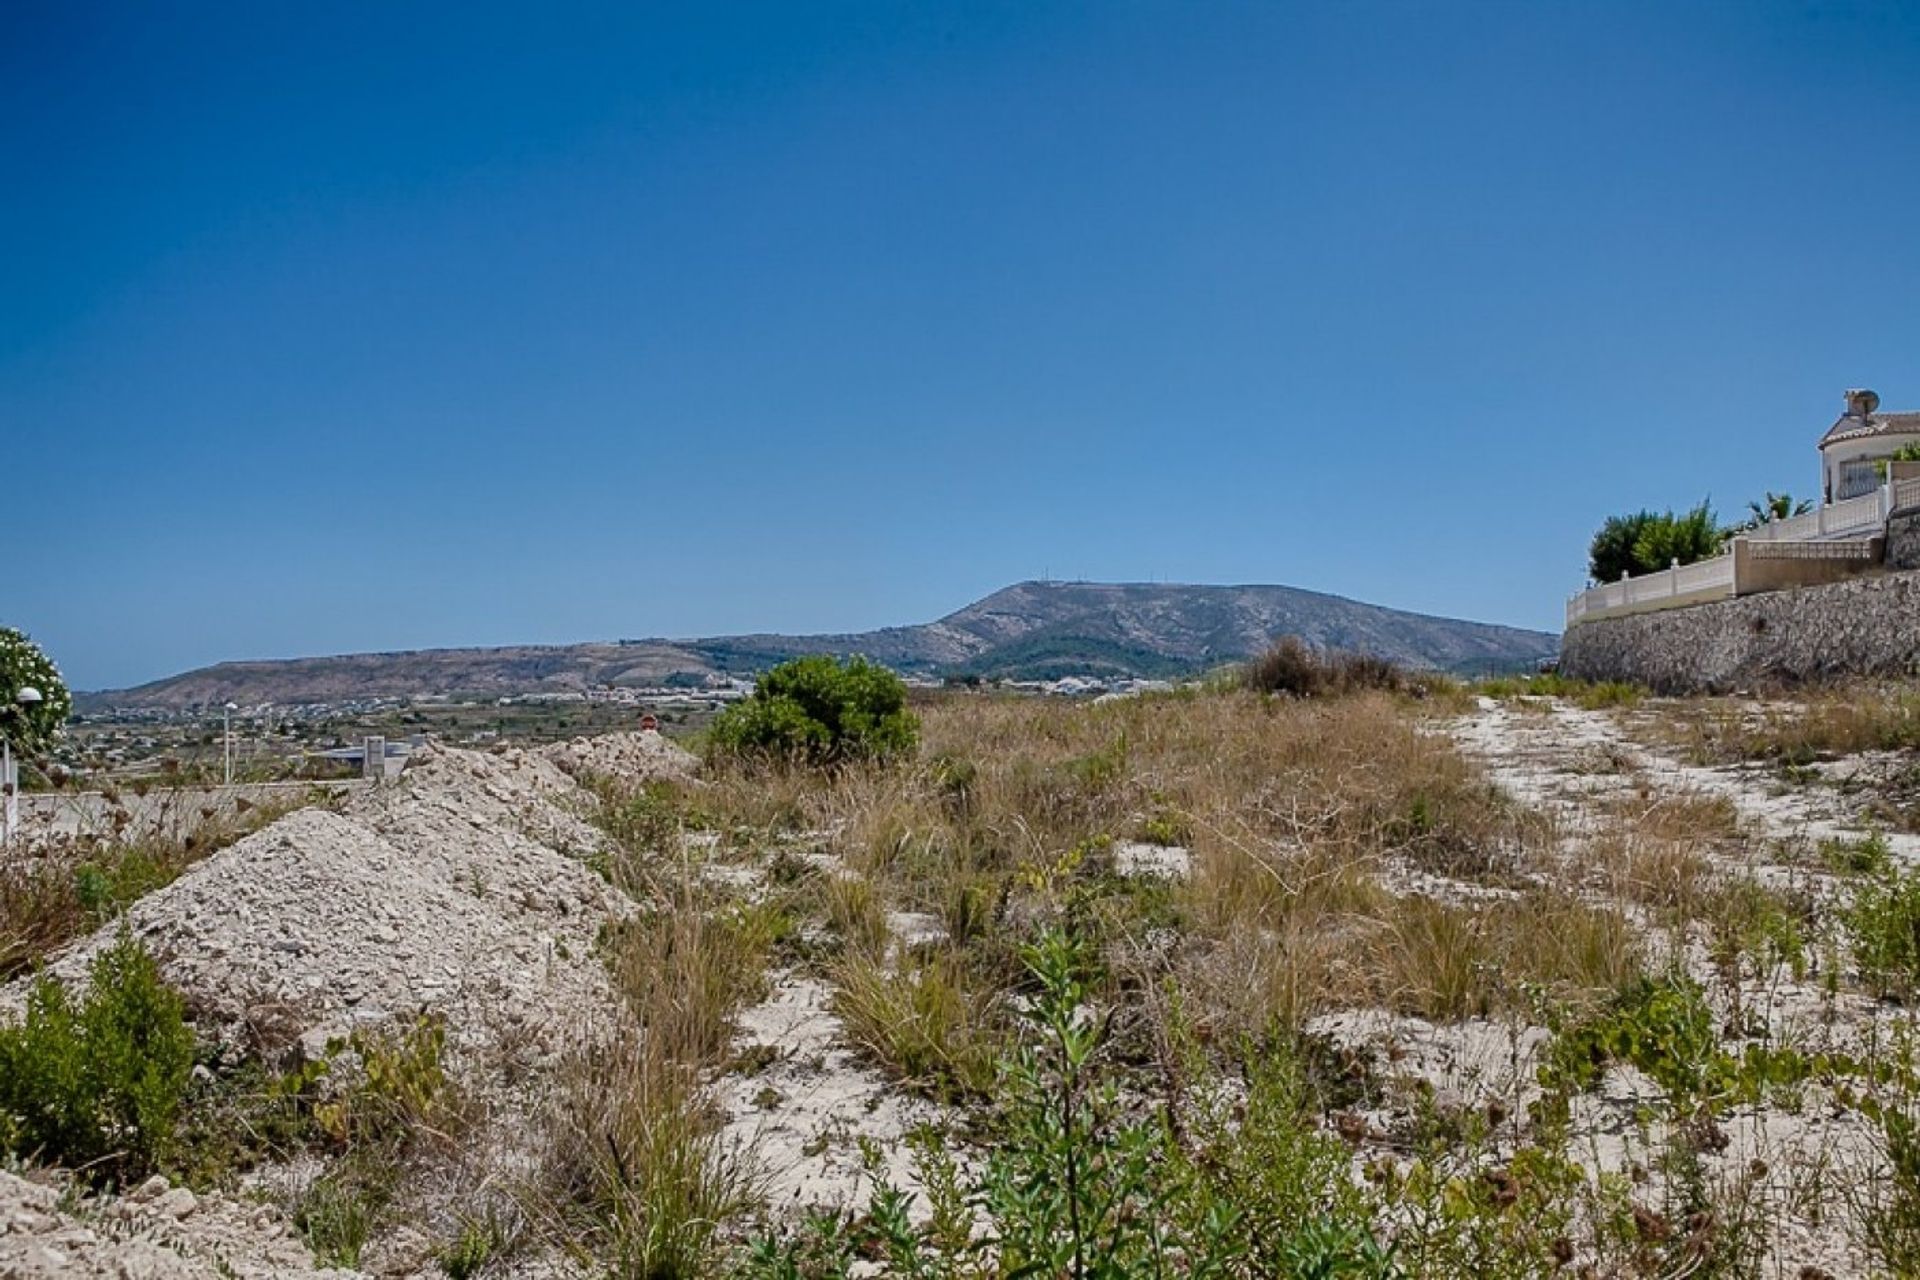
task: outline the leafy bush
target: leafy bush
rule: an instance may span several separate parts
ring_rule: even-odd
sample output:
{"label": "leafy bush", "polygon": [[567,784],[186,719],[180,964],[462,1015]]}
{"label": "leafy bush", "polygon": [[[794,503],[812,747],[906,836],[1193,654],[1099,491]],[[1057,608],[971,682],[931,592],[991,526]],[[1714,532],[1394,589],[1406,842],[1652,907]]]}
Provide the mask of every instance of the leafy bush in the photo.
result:
{"label": "leafy bush", "polygon": [[814,655],[785,662],[764,674],[750,698],[727,709],[712,723],[711,740],[716,749],[730,754],[780,757],[812,763],[830,763],[853,759],[894,757],[912,751],[918,740],[918,721],[906,708],[906,689],[897,674],[857,656],[843,662],[827,655]]}
{"label": "leafy bush", "polygon": [[128,1179],[150,1171],[169,1141],[190,1076],[194,1045],[179,996],[161,982],[155,961],[124,929],[115,943],[96,955],[90,967],[88,992],[77,1004],[59,980],[44,974],[31,986],[22,1023],[0,1027],[0,1148],[12,1156],[86,1168],[94,1177]]}
{"label": "leafy bush", "polygon": [[1643,511],[1607,519],[1591,541],[1589,555],[1589,575],[1597,582],[1604,583],[1668,568],[1674,560],[1684,565],[1719,555],[1729,533],[1720,527],[1709,503],[1704,501],[1684,513]]}

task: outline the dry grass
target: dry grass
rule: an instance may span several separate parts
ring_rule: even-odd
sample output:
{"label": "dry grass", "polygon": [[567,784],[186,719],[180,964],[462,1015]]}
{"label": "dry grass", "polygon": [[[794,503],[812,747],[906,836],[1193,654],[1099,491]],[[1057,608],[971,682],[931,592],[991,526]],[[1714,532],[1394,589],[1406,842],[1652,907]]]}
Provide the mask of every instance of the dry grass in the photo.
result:
{"label": "dry grass", "polygon": [[1912,685],[1861,683],[1805,693],[1789,701],[1752,702],[1725,698],[1694,698],[1663,703],[1660,716],[1638,718],[1635,726],[1682,750],[1695,763],[1714,765],[1765,759],[1791,765],[1867,751],[1891,751],[1920,749],[1920,693]]}
{"label": "dry grass", "polygon": [[[1423,706],[1379,691],[1314,700],[1227,691],[1091,705],[971,694],[939,697],[923,708],[923,756],[908,766],[847,768],[807,782],[788,770],[729,775],[707,800],[742,826],[766,814],[830,848],[850,873],[827,883],[824,912],[849,954],[833,972],[844,1011],[875,1055],[909,1078],[952,1073],[941,1061],[994,1038],[980,1012],[1019,975],[1010,948],[1040,920],[1069,917],[1105,941],[1115,985],[1168,978],[1191,990],[1194,1017],[1220,1029],[1259,1035],[1343,1002],[1379,998],[1437,1013],[1507,1005],[1486,948],[1511,945],[1521,917],[1491,925],[1487,909],[1422,917],[1422,906],[1397,902],[1379,883],[1385,869],[1410,866],[1459,881],[1510,885],[1552,845],[1551,825],[1509,803],[1439,734],[1428,731]],[[882,937],[886,910],[927,911],[945,922],[961,966],[914,969],[915,983],[886,987]],[[1155,890],[1114,875],[1108,841],[1144,832],[1184,837],[1194,866],[1188,882]],[[1474,957],[1421,973],[1417,990],[1403,956],[1441,951]],[[1443,990],[1436,972],[1462,976]],[[1153,939],[1178,934],[1173,951]],[[1152,955],[1144,970],[1127,956]],[[1542,981],[1561,983],[1562,965]]]}
{"label": "dry grass", "polygon": [[639,903],[636,915],[611,929],[605,942],[607,964],[627,1014],[611,1034],[594,1035],[563,1065],[546,1122],[546,1150],[534,1215],[549,1237],[608,1262],[619,1275],[682,1276],[713,1274],[721,1255],[722,1227],[758,1203],[761,1184],[750,1153],[727,1146],[706,1085],[729,1057],[738,1009],[764,991],[769,955],[788,929],[787,902],[778,895],[747,903],[704,882],[681,848],[686,796],[655,786],[637,794],[602,789],[601,822],[614,841],[609,874]]}
{"label": "dry grass", "polygon": [[726,1146],[694,1065],[673,1057],[673,1047],[658,1037],[628,1032],[575,1056],[561,1072],[558,1103],[549,1117],[548,1154],[542,1174],[545,1208],[538,1216],[567,1242],[611,1263],[617,1275],[694,1276],[715,1273],[721,1226],[751,1208],[759,1199],[759,1185],[749,1154]]}
{"label": "dry grass", "polygon": [[959,955],[945,953],[889,965],[866,952],[845,956],[833,969],[834,1007],[855,1044],[902,1079],[935,1096],[949,1099],[986,1096],[993,1083],[1002,1040],[987,997],[976,985]]}

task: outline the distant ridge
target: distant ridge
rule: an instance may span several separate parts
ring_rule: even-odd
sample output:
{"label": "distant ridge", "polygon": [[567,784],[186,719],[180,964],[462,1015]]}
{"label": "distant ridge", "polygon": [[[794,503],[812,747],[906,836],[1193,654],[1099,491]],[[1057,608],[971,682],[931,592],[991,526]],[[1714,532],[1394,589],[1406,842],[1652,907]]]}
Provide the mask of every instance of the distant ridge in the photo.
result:
{"label": "distant ridge", "polygon": [[1375,654],[1412,667],[1476,673],[1524,668],[1556,653],[1559,638],[1549,633],[1422,615],[1286,586],[1029,582],[1012,585],[932,623],[859,633],[798,636],[763,634],[688,640],[657,639],[555,646],[447,649],[221,663],[132,688],[83,695],[82,709],[109,707],[171,709],[235,701],[242,704],[335,702],[353,698],[464,694],[494,696],[687,681],[713,674],[750,674],[803,652],[859,653],[910,674],[1050,679],[1069,674],[1162,677],[1191,673],[1254,656],[1280,635],[1295,634],[1317,646]]}

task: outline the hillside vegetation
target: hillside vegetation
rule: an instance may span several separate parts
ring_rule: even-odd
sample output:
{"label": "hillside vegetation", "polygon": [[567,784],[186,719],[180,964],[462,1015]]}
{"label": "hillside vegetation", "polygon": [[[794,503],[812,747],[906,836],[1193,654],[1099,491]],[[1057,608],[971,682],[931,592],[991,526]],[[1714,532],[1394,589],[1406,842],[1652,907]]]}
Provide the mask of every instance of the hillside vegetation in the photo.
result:
{"label": "hillside vegetation", "polygon": [[1048,679],[1070,674],[1157,677],[1194,673],[1253,657],[1284,633],[1323,648],[1366,652],[1403,665],[1472,674],[1531,668],[1558,648],[1553,635],[1409,613],[1288,587],[1028,582],[1007,588],[933,623],[854,634],[813,636],[758,635],[687,641],[643,640],[606,644],[439,650],[225,663],[126,690],[86,695],[84,707],[185,708],[226,702],[292,704],[437,694],[503,695],[609,686],[644,686],[720,673],[751,674],[806,653],[858,654],[907,674]]}

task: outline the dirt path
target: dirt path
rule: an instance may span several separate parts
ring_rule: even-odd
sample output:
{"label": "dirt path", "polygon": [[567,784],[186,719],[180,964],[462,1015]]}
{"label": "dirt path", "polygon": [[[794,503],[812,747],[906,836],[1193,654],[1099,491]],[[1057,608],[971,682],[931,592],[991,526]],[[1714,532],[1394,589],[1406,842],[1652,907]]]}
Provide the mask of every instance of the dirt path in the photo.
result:
{"label": "dirt path", "polygon": [[[1658,795],[1692,794],[1726,799],[1753,835],[1811,851],[1827,840],[1858,841],[1873,834],[1829,788],[1816,785],[1789,786],[1762,763],[1714,767],[1687,764],[1630,735],[1613,716],[1548,698],[1498,702],[1483,697],[1474,713],[1453,723],[1452,737],[1514,799],[1549,811],[1575,833],[1593,829],[1601,819],[1596,802],[1648,788]],[[1903,861],[1920,863],[1920,834],[1882,833],[1890,852]]]}

